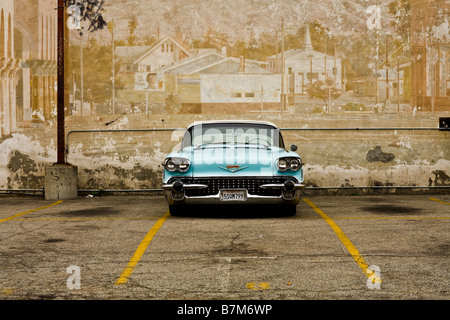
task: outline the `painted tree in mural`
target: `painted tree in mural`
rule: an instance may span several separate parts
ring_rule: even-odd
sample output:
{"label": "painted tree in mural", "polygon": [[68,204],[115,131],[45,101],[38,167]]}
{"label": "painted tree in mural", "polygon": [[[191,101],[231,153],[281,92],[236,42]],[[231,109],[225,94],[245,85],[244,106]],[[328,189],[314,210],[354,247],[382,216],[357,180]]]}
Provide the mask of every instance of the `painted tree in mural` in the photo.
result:
{"label": "painted tree in mural", "polygon": [[[111,32],[114,27],[114,23],[109,24],[103,19],[102,12],[106,0],[69,0],[65,3],[67,7],[69,15],[67,23],[69,30],[77,29],[81,40],[83,35],[83,31],[89,31],[88,36],[88,45],[80,50],[80,46],[72,46],[70,57],[69,65],[72,72],[73,88],[82,88],[73,93],[77,99],[77,95],[85,97],[87,101],[91,104],[91,110],[93,110],[94,103],[102,103],[110,100],[112,96],[112,75],[111,73],[113,60],[111,48],[108,46],[101,45],[96,38],[90,38],[90,33],[99,30],[103,30],[106,25]],[[130,26],[130,34],[133,36],[137,26],[137,17],[133,16]],[[115,74],[115,88],[121,88],[122,84],[121,79]],[[83,54],[83,59],[81,59],[81,51]],[[119,64],[116,70],[119,70],[120,66]],[[81,67],[81,61],[83,61],[83,65]],[[83,72],[83,77],[80,76]]]}
{"label": "painted tree in mural", "polygon": [[329,99],[333,99],[333,100],[339,97],[342,93],[341,91],[334,86],[332,84],[333,81],[328,81],[330,80],[324,81],[319,80],[314,82],[310,83],[306,86],[307,88],[306,90],[310,97],[314,98],[318,98],[322,100],[327,106],[329,102]]}
{"label": "painted tree in mural", "polygon": [[390,2],[388,6],[388,10],[390,14],[394,17],[392,23],[398,36],[399,36],[401,42],[400,45],[409,45],[410,41],[411,23],[411,6],[409,0],[395,0]]}
{"label": "painted tree in mural", "polygon": [[127,39],[127,45],[132,46],[136,45],[138,41],[137,37],[135,34],[136,30],[138,26],[138,19],[136,15],[133,15],[129,21],[128,24],[128,35],[126,41]]}
{"label": "painted tree in mural", "polygon": [[230,40],[229,36],[225,33],[218,30],[212,27],[208,27],[202,40],[194,40],[194,42],[193,43],[195,47],[212,48],[219,50],[223,47],[228,45]]}
{"label": "painted tree in mural", "polygon": [[443,2],[436,1],[434,2],[429,2],[429,5],[433,14],[428,16],[424,21],[420,21],[424,27],[420,29],[420,34],[412,34],[412,27],[411,5],[409,0],[393,0],[388,4],[389,12],[394,18],[391,24],[395,27],[396,33],[400,36],[402,43],[400,44],[409,45],[411,40],[411,36],[422,38],[429,44],[447,44],[450,40],[449,24],[450,8],[448,5],[442,5]]}
{"label": "painted tree in mural", "polygon": [[[111,73],[113,60],[112,57],[112,51],[109,45],[100,45],[95,38],[91,38],[87,46],[83,48],[83,91],[84,97],[91,105],[91,110],[94,110],[94,104],[100,104],[108,102],[112,99],[112,75]],[[80,47],[75,45],[71,47],[70,64],[70,68],[73,72],[76,87],[81,89],[81,82]],[[123,82],[116,70],[120,70],[120,62],[116,62],[115,88],[119,90],[123,87]],[[81,94],[77,88],[77,100]]]}

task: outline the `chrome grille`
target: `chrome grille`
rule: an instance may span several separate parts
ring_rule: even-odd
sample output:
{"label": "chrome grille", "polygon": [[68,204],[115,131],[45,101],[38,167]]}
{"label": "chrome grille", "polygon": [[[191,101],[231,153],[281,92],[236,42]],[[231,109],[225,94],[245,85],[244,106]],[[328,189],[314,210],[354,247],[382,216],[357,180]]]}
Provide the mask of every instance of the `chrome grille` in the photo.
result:
{"label": "chrome grille", "polygon": [[186,196],[198,196],[217,195],[221,189],[246,189],[250,195],[271,196],[281,196],[281,189],[264,189],[259,187],[260,185],[274,183],[283,183],[286,178],[280,177],[270,178],[207,178],[187,179],[183,179],[183,183],[189,184],[191,183],[208,185],[208,188],[202,189],[186,189]]}

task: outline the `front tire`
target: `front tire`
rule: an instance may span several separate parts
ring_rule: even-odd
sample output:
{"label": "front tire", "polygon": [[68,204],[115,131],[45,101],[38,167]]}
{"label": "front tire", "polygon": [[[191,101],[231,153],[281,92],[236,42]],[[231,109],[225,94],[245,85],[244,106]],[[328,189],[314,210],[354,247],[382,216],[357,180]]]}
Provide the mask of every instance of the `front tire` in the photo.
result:
{"label": "front tire", "polygon": [[282,209],[283,214],[287,216],[294,216],[296,213],[296,205],[284,205]]}
{"label": "front tire", "polygon": [[185,214],[185,211],[183,207],[181,206],[169,205],[169,211],[172,216],[181,216]]}

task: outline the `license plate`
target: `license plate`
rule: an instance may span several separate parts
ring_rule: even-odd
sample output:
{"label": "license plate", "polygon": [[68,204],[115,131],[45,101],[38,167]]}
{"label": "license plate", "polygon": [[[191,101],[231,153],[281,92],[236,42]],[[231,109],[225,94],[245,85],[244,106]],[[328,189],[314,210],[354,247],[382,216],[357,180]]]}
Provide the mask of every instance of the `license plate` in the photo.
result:
{"label": "license plate", "polygon": [[220,195],[220,200],[223,201],[246,201],[247,199],[246,194],[246,190],[221,190]]}

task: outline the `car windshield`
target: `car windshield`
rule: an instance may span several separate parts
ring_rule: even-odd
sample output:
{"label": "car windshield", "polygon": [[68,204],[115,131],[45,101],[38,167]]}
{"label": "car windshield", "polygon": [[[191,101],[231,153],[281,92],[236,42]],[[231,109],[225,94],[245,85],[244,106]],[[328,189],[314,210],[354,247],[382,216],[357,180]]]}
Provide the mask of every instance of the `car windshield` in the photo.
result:
{"label": "car windshield", "polygon": [[187,130],[183,139],[182,148],[190,146],[198,147],[217,146],[242,145],[251,145],[269,147],[277,147],[284,148],[283,140],[278,129],[272,126],[263,124],[244,124],[236,123],[216,124],[201,124],[195,125]]}

